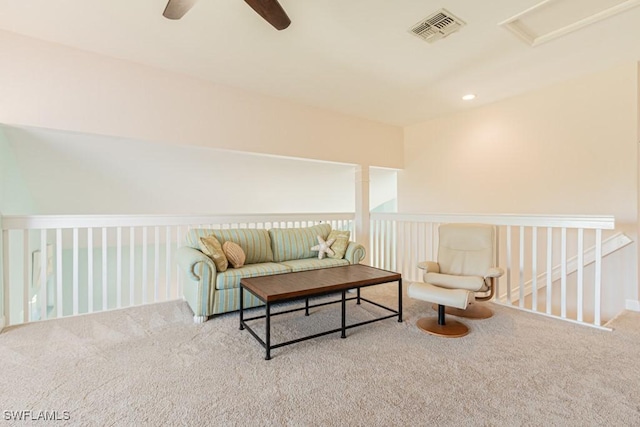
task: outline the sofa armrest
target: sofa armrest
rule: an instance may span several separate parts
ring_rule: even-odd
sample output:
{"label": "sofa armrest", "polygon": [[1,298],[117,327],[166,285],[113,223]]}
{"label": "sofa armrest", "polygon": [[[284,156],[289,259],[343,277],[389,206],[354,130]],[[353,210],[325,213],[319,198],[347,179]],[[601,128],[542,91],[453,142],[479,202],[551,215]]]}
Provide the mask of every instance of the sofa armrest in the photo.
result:
{"label": "sofa armrest", "polygon": [[215,278],[216,270],[215,265],[211,259],[198,250],[187,246],[184,246],[177,249],[176,258],[178,264],[187,274],[190,279],[196,281],[200,281],[201,277],[198,275],[196,267],[197,267],[199,263],[203,263],[210,268],[211,273]]}
{"label": "sofa armrest", "polygon": [[366,255],[366,251],[363,245],[355,242],[350,241],[345,253],[345,259],[351,264],[358,264],[364,259]]}
{"label": "sofa armrest", "polygon": [[212,307],[214,298],[216,275],[217,271],[215,265],[211,259],[200,251],[193,248],[184,246],[177,249],[176,254],[176,260],[181,269],[185,271],[187,277],[190,281],[183,286],[183,296],[194,313],[194,322],[199,323],[206,321],[208,316],[212,314]]}

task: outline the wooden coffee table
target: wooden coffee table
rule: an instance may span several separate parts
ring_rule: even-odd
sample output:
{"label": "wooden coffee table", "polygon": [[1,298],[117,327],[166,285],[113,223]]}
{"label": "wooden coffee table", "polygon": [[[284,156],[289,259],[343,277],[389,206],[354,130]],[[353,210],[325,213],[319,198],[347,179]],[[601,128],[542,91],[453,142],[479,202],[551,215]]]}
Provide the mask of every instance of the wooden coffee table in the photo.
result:
{"label": "wooden coffee table", "polygon": [[[341,332],[341,338],[346,338],[346,330],[359,326],[397,316],[398,322],[402,322],[402,281],[401,274],[358,264],[338,267],[241,279],[240,286],[240,330],[247,329],[251,334],[266,350],[265,360],[270,360],[272,349],[333,333]],[[276,344],[271,344],[271,316],[298,311],[305,310],[305,315],[309,316],[309,308],[322,306],[342,302],[341,327],[300,338]],[[360,288],[391,282],[398,281],[398,310],[393,309],[361,297]],[[358,305],[363,301],[378,306],[392,313],[386,316],[353,324],[346,326],[346,301],[355,299]],[[245,319],[243,303],[245,289],[265,303],[266,314]],[[272,304],[301,299],[305,299],[305,307],[291,309],[275,313],[271,313]],[[257,334],[246,322],[258,319],[266,319],[265,332],[267,332],[264,341]],[[309,306],[309,298],[341,292],[341,299]],[[354,297],[346,298],[346,294],[349,289],[356,289],[358,294]]]}

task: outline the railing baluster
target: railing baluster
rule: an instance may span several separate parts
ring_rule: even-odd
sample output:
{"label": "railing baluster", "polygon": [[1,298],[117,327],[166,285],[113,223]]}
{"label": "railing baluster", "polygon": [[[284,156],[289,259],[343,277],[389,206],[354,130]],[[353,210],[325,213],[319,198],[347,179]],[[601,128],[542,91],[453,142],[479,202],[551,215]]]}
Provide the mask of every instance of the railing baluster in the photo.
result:
{"label": "railing baluster", "polygon": [[135,228],[130,226],[129,231],[129,306],[135,305]]}
{"label": "railing baluster", "polygon": [[552,314],[552,284],[553,266],[552,262],[553,246],[553,231],[551,227],[547,227],[547,240],[546,263],[546,313],[550,315]]}
{"label": "railing baluster", "polygon": [[601,326],[601,290],[602,268],[602,229],[596,229],[595,256],[595,270],[594,305],[594,325]]}
{"label": "railing baluster", "polygon": [[63,315],[63,274],[62,259],[63,261],[62,229],[58,228],[56,230],[56,297],[57,301],[56,306],[56,317],[61,318]]}
{"label": "railing baluster", "polygon": [[116,294],[117,292],[116,300],[117,308],[122,308],[122,228],[117,226],[116,231]]}
{"label": "railing baluster", "polygon": [[11,304],[10,268],[12,264],[12,258],[9,250],[10,246],[10,234],[9,230],[3,230],[3,269],[4,297],[4,315],[6,319],[7,325],[12,324],[11,319],[12,319]]}
{"label": "railing baluster", "polygon": [[[428,241],[426,227],[427,229],[426,223],[422,222],[419,225],[418,237],[419,237],[418,253],[416,255],[415,260],[418,264],[418,262],[427,261],[427,255],[426,253]],[[416,272],[418,275],[419,277],[419,272]],[[417,270],[417,263],[416,268]]]}
{"label": "railing baluster", "polygon": [[47,315],[48,298],[47,291],[47,266],[48,262],[47,239],[47,229],[40,229],[40,270],[38,273],[40,276],[40,295],[42,299],[40,302],[40,307],[41,311],[40,320],[46,320],[48,316]]}
{"label": "railing baluster", "polygon": [[[495,260],[495,265],[498,266],[500,265],[501,256],[500,245],[501,234],[500,233],[500,227],[496,225],[496,237]],[[494,301],[500,301],[500,282],[501,278],[497,278],[494,282],[495,289],[494,296]]]}
{"label": "railing baluster", "polygon": [[392,221],[392,227],[393,225],[392,232],[392,269],[393,271],[397,271],[397,251],[398,245],[397,246],[398,239],[397,234],[397,228],[398,226],[397,221]]}
{"label": "railing baluster", "polygon": [[[182,296],[183,277],[180,273],[180,269],[176,267],[177,283],[177,297],[178,297]],[[176,247],[178,248],[182,245],[182,241],[183,237],[182,227],[178,226],[177,228],[176,226]]]}
{"label": "railing baluster", "polygon": [[386,227],[386,238],[385,257],[386,263],[384,268],[391,270],[393,269],[392,262],[392,242],[393,238],[392,225],[391,221],[385,221]]}
{"label": "railing baluster", "polygon": [[160,238],[159,227],[155,225],[154,230],[154,290],[154,302],[159,302],[159,276],[160,244],[159,240]]}
{"label": "railing baluster", "polygon": [[374,254],[375,252],[374,265],[376,267],[380,267],[381,262],[380,249],[380,221],[376,221],[375,224],[375,239]]}
{"label": "railing baluster", "polygon": [[23,291],[22,289],[23,297],[23,320],[26,324],[30,319],[30,316],[29,279],[31,275],[30,271],[32,270],[31,263],[32,265],[31,257],[29,253],[29,230],[24,230],[23,233]]}
{"label": "railing baluster", "polygon": [[507,288],[506,292],[507,304],[512,305],[511,292],[511,273],[512,267],[511,269],[512,263],[512,245],[511,226],[506,226],[506,244],[507,248],[506,259],[506,276]]}
{"label": "railing baluster", "polygon": [[537,271],[537,228],[535,225],[532,229],[532,291],[531,289],[532,297],[532,310],[538,311],[538,300]]}
{"label": "railing baluster", "polygon": [[148,262],[147,255],[147,226],[142,227],[142,300],[143,304],[148,304],[147,291],[148,284],[147,281],[147,266]]}
{"label": "railing baluster", "polygon": [[411,225],[412,230],[411,237],[412,242],[413,242],[411,250],[409,254],[409,263],[411,270],[411,274],[408,276],[414,280],[415,280],[418,273],[418,261],[416,258],[420,245],[419,238],[420,240],[420,230],[419,223],[413,222]]}
{"label": "railing baluster", "polygon": [[380,252],[379,256],[380,260],[379,264],[379,268],[388,269],[390,268],[390,258],[389,260],[391,243],[390,242],[390,232],[388,223],[384,220],[381,220],[376,222],[380,223],[381,232],[379,237],[380,243]]}
{"label": "railing baluster", "polygon": [[437,251],[438,233],[438,229],[437,224],[436,224],[432,222],[430,225],[431,231],[430,229],[431,245],[431,254],[428,260],[431,261],[437,261]]}
{"label": "railing baluster", "polygon": [[562,227],[561,232],[561,317],[566,318],[567,316],[567,231],[565,227]]}
{"label": "railing baluster", "polygon": [[88,271],[87,269],[88,289],[88,312],[92,314],[94,307],[94,272],[93,268],[94,264],[93,253],[93,229],[88,227],[87,232],[87,263]]}
{"label": "railing baluster", "polygon": [[519,302],[518,304],[520,308],[524,308],[525,299],[524,294],[524,252],[525,242],[524,227],[520,225],[519,230],[519,284]]}
{"label": "railing baluster", "polygon": [[[79,268],[78,261],[79,255],[78,228],[73,228],[72,232],[73,258],[72,262],[73,286],[72,296],[73,302],[73,314],[77,315],[79,311]],[[93,283],[92,278],[89,282],[89,288],[91,292]],[[92,301],[89,301],[89,306],[91,312]],[[87,247],[92,249],[92,244]],[[91,228],[88,229],[90,235]],[[92,276],[92,270],[90,270],[91,274]]]}
{"label": "railing baluster", "polygon": [[107,228],[103,226],[102,231],[102,309],[106,311],[108,308],[108,263],[107,259],[108,251],[107,232]]}
{"label": "railing baluster", "polygon": [[403,221],[403,268],[401,273],[407,277],[409,277],[408,270],[409,272],[408,258],[410,246],[410,225],[407,221]]}
{"label": "railing baluster", "polygon": [[172,244],[171,235],[171,227],[166,225],[165,230],[165,240],[166,238],[165,247],[165,269],[166,267],[165,276],[165,300],[170,300],[172,296],[171,293],[171,275],[172,253],[171,248]]}
{"label": "railing baluster", "polygon": [[583,279],[584,267],[584,241],[583,237],[584,231],[581,227],[578,231],[577,265],[577,320],[581,322],[583,321],[583,307],[584,301],[583,297],[584,287]]}

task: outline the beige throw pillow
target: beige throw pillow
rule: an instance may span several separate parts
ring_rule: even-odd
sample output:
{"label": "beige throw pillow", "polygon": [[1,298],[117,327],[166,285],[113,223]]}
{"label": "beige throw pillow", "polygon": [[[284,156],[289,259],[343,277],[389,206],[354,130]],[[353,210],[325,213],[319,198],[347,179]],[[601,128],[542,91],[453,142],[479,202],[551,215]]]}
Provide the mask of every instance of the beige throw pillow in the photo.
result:
{"label": "beige throw pillow", "polygon": [[228,262],[227,258],[224,253],[223,249],[220,243],[216,237],[212,236],[205,237],[200,237],[200,248],[203,253],[208,256],[212,259],[215,265],[218,272],[223,272],[227,270],[228,266]]}
{"label": "beige throw pillow", "polygon": [[227,241],[223,244],[222,248],[229,262],[233,268],[239,268],[243,266],[245,262],[246,258],[245,254],[241,247],[237,244],[231,241]]}
{"label": "beige throw pillow", "polygon": [[332,251],[333,249],[334,254],[328,254],[329,258],[338,259],[344,258],[349,242],[350,235],[350,231],[344,231],[332,230],[328,236],[327,240],[335,239],[334,243],[331,246]]}

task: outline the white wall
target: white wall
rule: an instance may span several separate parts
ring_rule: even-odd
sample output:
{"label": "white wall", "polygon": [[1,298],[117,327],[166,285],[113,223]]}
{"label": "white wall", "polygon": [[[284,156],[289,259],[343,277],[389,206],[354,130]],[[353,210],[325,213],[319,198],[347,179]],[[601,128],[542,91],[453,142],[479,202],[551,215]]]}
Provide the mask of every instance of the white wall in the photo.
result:
{"label": "white wall", "polygon": [[[637,241],[638,198],[638,63],[620,66],[605,72],[577,79],[483,107],[418,124],[405,128],[405,169],[399,173],[399,212],[489,213],[614,214],[618,228]],[[625,298],[638,299],[636,243],[607,258],[609,283],[604,284],[610,294],[624,292]],[[611,310],[621,309],[619,296]]]}
{"label": "white wall", "polygon": [[[3,185],[6,189],[3,206],[3,214],[185,214],[321,212],[353,212],[355,208],[354,183],[354,166],[350,165],[247,154],[207,148],[153,143],[127,139],[24,127],[8,127],[0,128],[5,137],[3,157],[11,159],[13,173],[3,177]],[[30,199],[34,203],[26,204],[24,199]]]}
{"label": "white wall", "polygon": [[0,30],[0,123],[29,126],[120,137],[138,140],[191,145],[348,163],[397,168],[402,167],[402,128],[383,124],[209,83],[182,75],[103,56],[6,32]]}
{"label": "white wall", "polygon": [[23,172],[20,168],[19,164],[12,149],[8,138],[5,134],[5,128],[0,124],[0,213],[7,214],[10,212],[33,212],[34,208],[33,201],[26,186]]}
{"label": "white wall", "polygon": [[371,211],[382,212],[397,212],[397,170],[371,167],[370,170],[370,189],[369,202]]}

